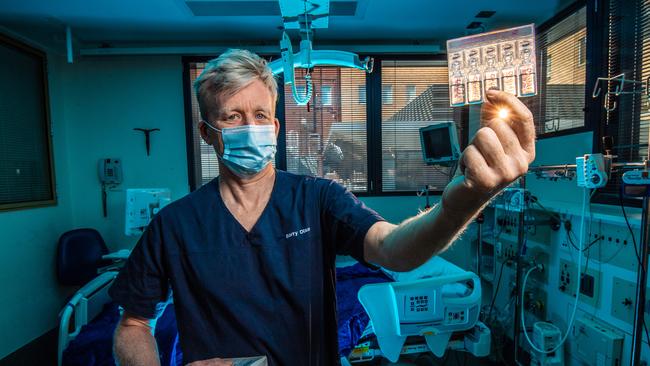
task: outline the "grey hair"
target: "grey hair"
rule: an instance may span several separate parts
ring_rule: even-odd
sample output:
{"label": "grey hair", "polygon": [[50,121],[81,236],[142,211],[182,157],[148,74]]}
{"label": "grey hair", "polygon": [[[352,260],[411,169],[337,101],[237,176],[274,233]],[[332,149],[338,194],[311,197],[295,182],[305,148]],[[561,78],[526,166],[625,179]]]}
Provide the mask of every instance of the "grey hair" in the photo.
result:
{"label": "grey hair", "polygon": [[201,117],[208,121],[219,111],[218,98],[222,96],[230,96],[235,94],[257,79],[263,82],[272,94],[274,105],[277,100],[277,82],[266,61],[259,56],[247,50],[237,49],[229,49],[218,57],[209,61],[205,68],[194,83],[194,88],[198,101]]}

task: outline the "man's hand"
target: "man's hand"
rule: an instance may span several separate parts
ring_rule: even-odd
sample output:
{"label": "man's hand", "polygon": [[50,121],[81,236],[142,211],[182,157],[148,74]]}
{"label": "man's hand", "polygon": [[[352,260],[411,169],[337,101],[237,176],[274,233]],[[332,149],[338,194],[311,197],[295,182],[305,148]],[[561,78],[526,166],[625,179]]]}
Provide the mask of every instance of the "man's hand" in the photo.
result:
{"label": "man's hand", "polygon": [[455,178],[450,184],[443,197],[443,205],[446,210],[452,212],[465,212],[469,210],[478,210],[481,206],[502,189],[527,172],[529,164],[535,159],[535,128],[532,114],[529,109],[514,96],[505,92],[493,90],[487,90],[487,100],[483,105],[481,111],[481,127],[463,153],[460,162],[460,171],[462,175]]}

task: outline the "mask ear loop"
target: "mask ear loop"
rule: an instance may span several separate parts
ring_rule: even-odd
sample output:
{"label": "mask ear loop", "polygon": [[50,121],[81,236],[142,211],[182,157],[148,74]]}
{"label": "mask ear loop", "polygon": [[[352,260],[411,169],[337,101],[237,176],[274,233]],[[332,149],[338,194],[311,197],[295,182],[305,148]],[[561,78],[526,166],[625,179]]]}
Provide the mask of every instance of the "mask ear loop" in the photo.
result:
{"label": "mask ear loop", "polygon": [[[201,123],[205,124],[208,128],[214,131],[222,134],[222,130],[217,128],[213,126],[205,120],[201,119],[200,122]],[[217,152],[217,156],[219,157],[219,155]],[[223,134],[222,137],[223,139]],[[216,146],[215,149],[216,151]],[[207,145],[207,142],[206,143]]]}
{"label": "mask ear loop", "polygon": [[211,129],[217,132],[222,133],[222,130],[215,127],[211,125],[211,124],[204,120],[200,120],[200,122],[204,124]]}

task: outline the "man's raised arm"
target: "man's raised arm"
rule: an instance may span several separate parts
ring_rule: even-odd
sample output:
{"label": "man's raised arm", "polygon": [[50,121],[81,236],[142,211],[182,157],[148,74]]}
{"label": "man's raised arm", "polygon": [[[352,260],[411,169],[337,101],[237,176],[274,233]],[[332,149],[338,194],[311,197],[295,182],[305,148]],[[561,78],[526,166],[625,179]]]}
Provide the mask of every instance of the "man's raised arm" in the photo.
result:
{"label": "man's raised arm", "polygon": [[461,156],[459,167],[461,174],[455,177],[446,187],[439,204],[430,211],[407,220],[398,226],[384,222],[378,222],[372,226],[366,235],[364,243],[365,260],[395,271],[407,271],[417,267],[425,262],[432,256],[445,250],[489,201],[502,189],[527,172],[528,166],[535,159],[535,128],[531,112],[515,96],[501,91],[489,90],[487,94],[488,102],[484,103],[481,110],[481,127]]}

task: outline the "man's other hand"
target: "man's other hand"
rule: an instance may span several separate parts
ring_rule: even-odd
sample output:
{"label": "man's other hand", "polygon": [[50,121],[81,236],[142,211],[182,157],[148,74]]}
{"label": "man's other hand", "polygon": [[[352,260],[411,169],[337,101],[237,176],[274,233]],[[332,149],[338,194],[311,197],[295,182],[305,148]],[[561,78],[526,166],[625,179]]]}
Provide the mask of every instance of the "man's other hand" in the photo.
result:
{"label": "man's other hand", "polygon": [[528,108],[516,97],[508,93],[495,90],[487,90],[487,99],[481,110],[481,127],[463,153],[460,160],[459,167],[462,174],[454,179],[450,184],[443,197],[443,205],[453,212],[477,209],[499,191],[527,172],[529,164],[535,159],[535,127],[532,114]]}

